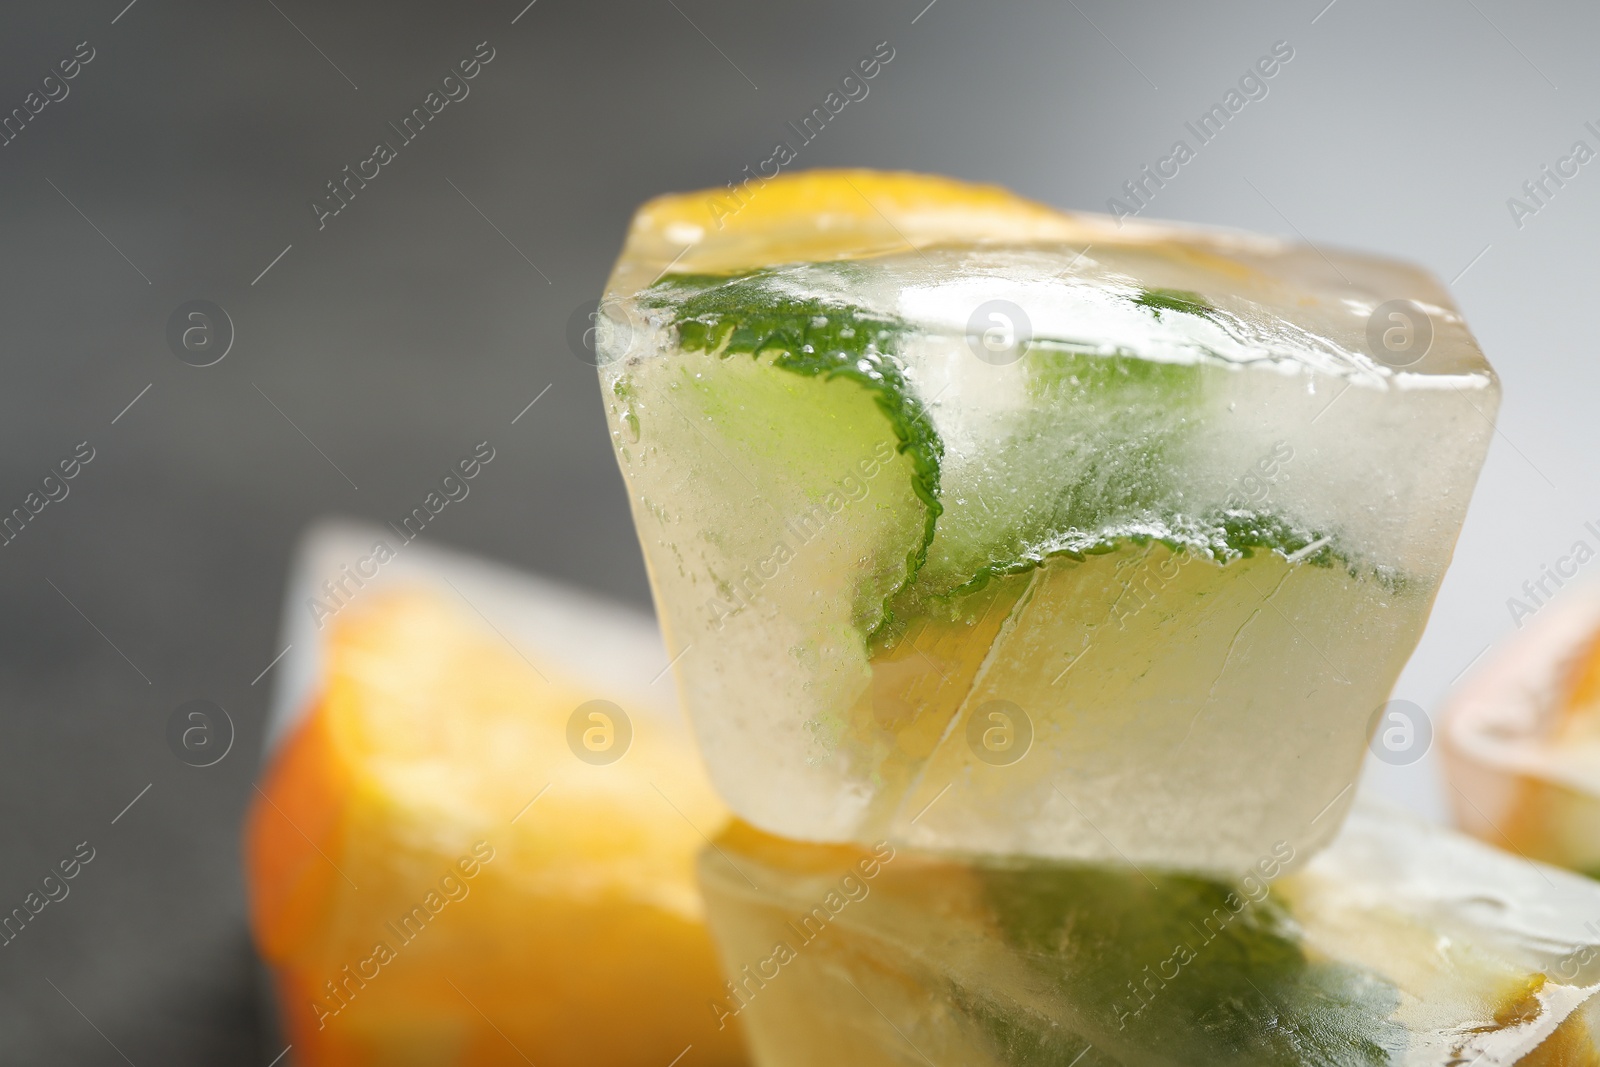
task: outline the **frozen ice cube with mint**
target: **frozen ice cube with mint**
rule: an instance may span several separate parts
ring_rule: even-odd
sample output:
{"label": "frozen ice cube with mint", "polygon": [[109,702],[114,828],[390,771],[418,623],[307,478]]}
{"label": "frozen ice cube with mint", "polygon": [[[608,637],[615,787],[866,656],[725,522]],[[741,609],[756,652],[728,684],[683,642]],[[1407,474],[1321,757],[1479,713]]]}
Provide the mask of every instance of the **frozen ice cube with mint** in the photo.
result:
{"label": "frozen ice cube with mint", "polygon": [[712,192],[660,198],[640,208],[600,309],[598,356],[608,416],[681,694],[715,783],[736,813],[766,831],[810,841],[888,840],[930,849],[1130,862],[1205,871],[1240,870],[1279,839],[1295,838],[1307,855],[1337,830],[1377,712],[1418,639],[1450,555],[1493,427],[1499,384],[1442,287],[1412,266],[1262,237],[1063,214],[991,188],[905,174],[807,172],[761,185],[713,225]]}

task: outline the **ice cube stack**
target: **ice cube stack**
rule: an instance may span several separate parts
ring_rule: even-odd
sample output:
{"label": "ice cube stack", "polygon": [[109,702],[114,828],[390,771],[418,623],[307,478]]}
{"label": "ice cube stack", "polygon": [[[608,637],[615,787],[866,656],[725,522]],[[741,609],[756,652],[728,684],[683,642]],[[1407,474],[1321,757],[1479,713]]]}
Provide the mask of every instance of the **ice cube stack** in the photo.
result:
{"label": "ice cube stack", "polygon": [[700,876],[729,982],[712,1015],[743,1020],[762,1067],[820,1063],[1594,1063],[1595,982],[1573,914],[1600,914],[1600,890],[1440,834],[1365,814],[1322,856],[1344,821],[1373,718],[1421,634],[1492,431],[1499,384],[1441,286],[1410,266],[1271,239],[1064,214],[988,186],[870,171],[814,171],[743,188],[663,197],[640,208],[599,309],[596,353],[611,428],[685,709],[717,790],[742,821],[702,855]]}

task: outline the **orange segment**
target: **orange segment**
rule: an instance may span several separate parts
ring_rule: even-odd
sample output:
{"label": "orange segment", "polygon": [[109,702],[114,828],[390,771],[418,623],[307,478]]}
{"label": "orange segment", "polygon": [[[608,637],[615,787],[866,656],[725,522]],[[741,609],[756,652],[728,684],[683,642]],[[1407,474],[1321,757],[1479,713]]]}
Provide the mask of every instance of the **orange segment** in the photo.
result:
{"label": "orange segment", "polygon": [[[1016,195],[1000,187],[914,173],[823,169],[786,174],[769,180],[659,197],[645,204],[636,215],[619,264],[619,274],[632,268],[643,275],[641,289],[668,263],[675,272],[723,273],[780,263],[858,258],[955,241],[980,241],[1000,244],[1054,241],[1081,242],[1128,239],[1107,218],[1067,214]],[[1142,226],[1132,225],[1127,233],[1141,232]]]}
{"label": "orange segment", "polygon": [[[1600,1067],[1600,1050],[1596,1050],[1586,1012],[1573,1011],[1538,1046],[1519,1061],[1519,1067]],[[1539,992],[1547,985],[1547,978],[1541,973],[1525,981],[1515,994],[1507,998],[1495,1015],[1496,1027],[1512,1028],[1536,1021],[1546,1008],[1538,999]]]}
{"label": "orange segment", "polygon": [[1600,634],[1596,634],[1587,644],[1575,661],[1565,701],[1565,713],[1562,717],[1561,733],[1564,738],[1575,740],[1593,740],[1600,731]]}
{"label": "orange segment", "polygon": [[328,642],[322,699],[272,762],[247,820],[246,851],[253,931],[261,953],[275,971],[281,1013],[299,1062],[308,1065],[666,1064],[692,1044],[698,1064],[740,1064],[744,1059],[734,1029],[716,1030],[706,1004],[721,993],[721,980],[693,878],[694,853],[727,819],[686,739],[666,712],[644,706],[622,709],[633,734],[621,759],[602,764],[583,761],[568,745],[568,722],[577,706],[604,695],[605,679],[574,680],[529,663],[499,635],[428,595],[389,594],[342,614]]}

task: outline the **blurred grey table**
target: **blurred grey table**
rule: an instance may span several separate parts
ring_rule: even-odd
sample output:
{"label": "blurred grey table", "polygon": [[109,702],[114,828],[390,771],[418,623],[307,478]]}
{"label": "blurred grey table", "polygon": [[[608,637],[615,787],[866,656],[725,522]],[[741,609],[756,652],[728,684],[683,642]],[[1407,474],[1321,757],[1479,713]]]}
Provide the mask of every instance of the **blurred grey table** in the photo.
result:
{"label": "blurred grey table", "polygon": [[[0,11],[0,116],[22,107],[0,152],[0,512],[39,506],[0,551],[0,910],[23,907],[55,864],[88,841],[96,857],[0,951],[0,1063],[267,1064],[283,1050],[258,1013],[239,864],[238,827],[252,792],[286,561],[296,534],[315,516],[344,513],[380,522],[409,512],[460,455],[487,439],[498,458],[425,535],[644,604],[647,593],[591,370],[568,351],[568,319],[599,291],[633,205],[661,190],[725,184],[793,140],[800,166],[856,164],[929,170],[1000,182],[1060,205],[1099,210],[1280,40],[1296,57],[1150,205],[1146,213],[1308,236],[1422,259],[1452,284],[1508,385],[1502,429],[1437,619],[1398,693],[1431,708],[1455,674],[1510,625],[1504,601],[1599,513],[1586,440],[1600,374],[1589,329],[1600,177],[1578,176],[1530,217],[1510,218],[1506,201],[1600,117],[1600,87],[1586,53],[1598,16],[1575,5],[1314,3],[977,5],[964,0],[742,5],[723,0],[434,4],[69,0]],[[231,752],[211,768],[180,763],[164,740],[171,710],[194,697],[220,702],[238,729]],[[224,308],[234,338],[223,360],[202,368],[177,359],[166,335],[174,310],[199,298]],[[883,41],[895,52],[870,89],[803,144],[791,128]],[[1438,807],[1428,762],[1383,772],[1380,790]],[[68,483],[43,482],[84,441],[94,456]],[[493,55],[462,88],[443,79],[485,49]],[[410,138],[397,127],[421,105],[428,122]],[[355,171],[336,216],[327,195]],[[370,164],[378,140],[391,141],[395,158]]]}

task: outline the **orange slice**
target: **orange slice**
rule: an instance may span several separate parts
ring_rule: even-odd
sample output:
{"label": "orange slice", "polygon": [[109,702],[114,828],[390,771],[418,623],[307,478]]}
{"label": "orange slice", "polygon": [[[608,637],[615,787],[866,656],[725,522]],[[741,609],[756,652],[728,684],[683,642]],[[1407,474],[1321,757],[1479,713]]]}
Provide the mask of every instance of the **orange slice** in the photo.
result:
{"label": "orange slice", "polygon": [[570,729],[575,710],[604,694],[605,678],[563,678],[548,664],[539,670],[494,631],[428,594],[374,593],[335,620],[320,701],[272,761],[249,815],[246,848],[252,926],[259,949],[275,973],[281,1013],[299,1063],[311,1065],[667,1064],[692,1045],[695,1065],[743,1063],[736,1030],[716,1028],[706,1006],[722,987],[693,874],[694,853],[727,819],[681,729],[662,708],[591,709]]}

